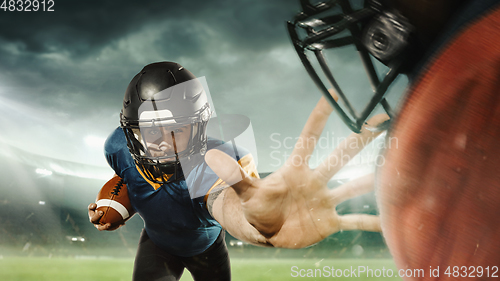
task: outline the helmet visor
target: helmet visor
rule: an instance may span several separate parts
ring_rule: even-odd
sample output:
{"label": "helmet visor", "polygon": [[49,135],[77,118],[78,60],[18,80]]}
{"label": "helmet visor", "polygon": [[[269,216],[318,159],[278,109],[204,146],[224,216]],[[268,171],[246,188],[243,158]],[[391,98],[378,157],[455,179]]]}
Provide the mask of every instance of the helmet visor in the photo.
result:
{"label": "helmet visor", "polygon": [[138,129],[134,129],[134,134],[138,136],[145,148],[144,154],[147,156],[160,159],[173,157],[180,154],[181,152],[185,151],[192,142],[192,126],[196,125],[186,124],[185,125],[165,126],[155,126],[141,127]]}

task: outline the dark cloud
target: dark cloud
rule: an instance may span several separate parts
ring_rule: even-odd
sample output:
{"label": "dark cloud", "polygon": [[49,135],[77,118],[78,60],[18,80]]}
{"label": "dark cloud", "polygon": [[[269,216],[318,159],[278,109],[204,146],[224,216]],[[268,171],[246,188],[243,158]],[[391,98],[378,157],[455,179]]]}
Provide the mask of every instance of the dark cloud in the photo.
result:
{"label": "dark cloud", "polygon": [[[233,1],[130,1],[55,1],[55,12],[5,12],[0,19],[0,60],[2,61],[0,79],[8,81],[13,87],[21,85],[29,90],[22,94],[27,102],[52,107],[60,106],[51,97],[67,99],[81,94],[98,97],[101,101],[100,105],[109,105],[124,89],[128,80],[145,64],[155,61],[168,60],[178,61],[187,58],[196,62],[191,68],[200,69],[199,65],[215,64],[215,70],[219,61],[212,55],[219,52],[236,51],[240,56],[246,53],[259,54],[287,40],[283,23],[297,11],[296,1],[251,1],[247,0]],[[80,107],[72,109],[75,114],[79,111]]]}
{"label": "dark cloud", "polygon": [[23,42],[27,52],[51,52],[55,48],[68,49],[75,53],[86,52],[93,48],[97,48],[116,38],[128,33],[138,28],[144,23],[156,19],[164,9],[159,7],[164,2],[156,1],[144,5],[139,1],[102,1],[56,1],[55,12],[19,12],[5,13],[0,20],[1,25],[0,32],[3,38],[11,41]]}
{"label": "dark cloud", "polygon": [[[198,76],[206,76],[215,106],[219,113],[237,113],[247,115],[252,121],[264,170],[272,143],[269,136],[277,132],[285,136],[297,136],[320,95],[303,68],[289,41],[285,25],[299,9],[299,0],[245,0],[139,1],[135,0],[113,1],[70,1],[56,0],[55,12],[2,12],[0,20],[0,122],[9,126],[4,127],[0,138],[15,146],[32,148],[39,154],[78,162],[105,165],[101,147],[87,147],[83,140],[89,135],[104,138],[117,125],[124,92],[131,78],[148,63],[167,60],[178,62]],[[341,75],[342,83],[355,82],[360,71],[351,69],[353,55],[342,54],[332,58]]]}
{"label": "dark cloud", "polygon": [[[276,31],[282,29],[284,20],[288,19],[297,9],[293,1],[252,1],[248,0],[232,1],[221,0],[211,1],[136,1],[132,0],[124,1],[93,1],[55,1],[55,12],[3,12],[0,21],[0,37],[8,41],[20,43],[24,52],[42,53],[66,50],[77,56],[86,54],[130,33],[140,30],[143,26],[148,25],[153,28],[166,22],[174,23],[179,21],[186,25],[189,21],[203,23],[224,33],[227,40],[233,42],[238,42],[245,46],[255,46],[255,42],[275,39]],[[182,34],[184,29],[180,24],[174,24],[169,30],[173,33]]]}

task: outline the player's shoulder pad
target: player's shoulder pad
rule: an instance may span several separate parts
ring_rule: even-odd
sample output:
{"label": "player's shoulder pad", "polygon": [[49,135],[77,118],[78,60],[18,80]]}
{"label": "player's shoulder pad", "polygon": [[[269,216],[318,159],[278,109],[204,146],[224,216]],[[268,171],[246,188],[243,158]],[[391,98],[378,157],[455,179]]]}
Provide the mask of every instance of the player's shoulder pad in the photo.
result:
{"label": "player's shoulder pad", "polygon": [[111,154],[115,153],[120,150],[122,150],[124,146],[123,147],[124,143],[126,148],[126,139],[123,130],[119,127],[112,131],[112,132],[108,137],[105,142],[104,146],[104,150],[106,154]]}
{"label": "player's shoulder pad", "polygon": [[107,161],[110,166],[117,174],[121,176],[121,172],[127,168],[135,166],[133,159],[130,154],[124,132],[119,126],[109,135],[105,142],[104,147],[104,153]]}

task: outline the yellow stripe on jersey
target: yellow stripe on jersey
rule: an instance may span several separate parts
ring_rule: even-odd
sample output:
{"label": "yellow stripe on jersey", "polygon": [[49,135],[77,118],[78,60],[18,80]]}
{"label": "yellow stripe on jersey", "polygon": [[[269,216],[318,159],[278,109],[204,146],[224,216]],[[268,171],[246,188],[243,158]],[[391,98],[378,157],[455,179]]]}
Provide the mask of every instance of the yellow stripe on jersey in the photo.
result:
{"label": "yellow stripe on jersey", "polygon": [[259,178],[260,178],[255,164],[253,156],[251,154],[247,154],[238,161],[238,162],[240,165],[250,177]]}
{"label": "yellow stripe on jersey", "polygon": [[[252,155],[251,154],[247,154],[238,161],[238,163],[243,169],[250,177],[259,178],[260,178],[257,169]],[[209,195],[211,191],[218,187],[224,187],[227,185],[223,180],[219,178],[212,186],[208,191],[205,196],[204,199],[205,207]]]}
{"label": "yellow stripe on jersey", "polygon": [[[136,165],[136,168],[144,180],[147,182],[156,190],[161,187],[162,184],[150,181],[143,173],[140,168]],[[167,180],[173,175],[167,175]],[[163,179],[157,178],[155,178],[159,181],[161,181]]]}

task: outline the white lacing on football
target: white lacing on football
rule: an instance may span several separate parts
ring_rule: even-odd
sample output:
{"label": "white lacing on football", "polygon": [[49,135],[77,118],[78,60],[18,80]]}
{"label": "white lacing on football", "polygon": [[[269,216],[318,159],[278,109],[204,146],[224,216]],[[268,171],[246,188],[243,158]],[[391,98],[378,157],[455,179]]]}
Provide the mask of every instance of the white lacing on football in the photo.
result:
{"label": "white lacing on football", "polygon": [[123,219],[127,219],[129,217],[129,213],[125,206],[124,206],[120,203],[116,201],[107,199],[101,199],[96,202],[97,206],[97,208],[102,207],[110,207],[117,211],[122,217]]}

